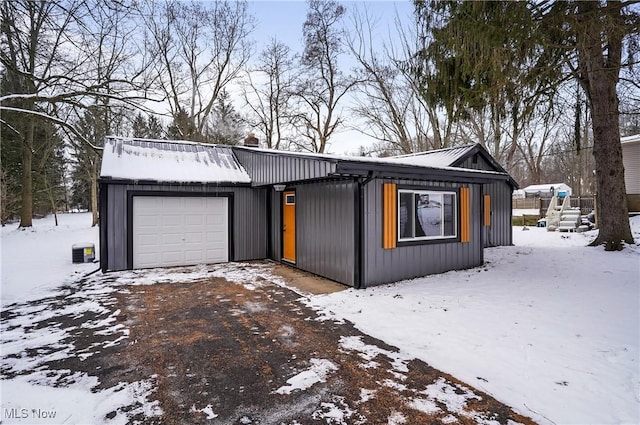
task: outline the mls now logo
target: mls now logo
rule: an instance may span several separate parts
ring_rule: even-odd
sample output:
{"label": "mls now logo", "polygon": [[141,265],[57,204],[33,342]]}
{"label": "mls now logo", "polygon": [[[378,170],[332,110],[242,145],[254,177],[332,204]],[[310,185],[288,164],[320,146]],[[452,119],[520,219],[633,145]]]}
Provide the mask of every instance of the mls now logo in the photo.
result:
{"label": "mls now logo", "polygon": [[49,419],[55,418],[57,412],[54,410],[30,409],[22,408],[12,408],[8,409],[4,408],[3,415],[5,419]]}

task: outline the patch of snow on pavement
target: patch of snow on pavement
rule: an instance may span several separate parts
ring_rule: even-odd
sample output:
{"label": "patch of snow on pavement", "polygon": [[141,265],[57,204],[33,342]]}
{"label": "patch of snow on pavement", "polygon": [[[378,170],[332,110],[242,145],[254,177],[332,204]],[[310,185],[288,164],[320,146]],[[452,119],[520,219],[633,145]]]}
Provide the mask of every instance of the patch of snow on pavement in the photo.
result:
{"label": "patch of snow on pavement", "polygon": [[[350,290],[312,297],[309,302],[324,315],[351,321],[363,332],[396,347],[408,358],[416,357],[478,388],[541,423],[640,423],[640,246],[628,246],[620,252],[605,252],[603,248],[585,246],[596,236],[597,232],[573,233],[548,232],[545,228],[514,228],[514,245],[485,249],[485,265],[474,269],[452,272],[361,290]],[[633,217],[631,223],[635,240],[640,243],[640,217]]]}
{"label": "patch of snow on pavement", "polygon": [[311,365],[309,369],[305,370],[290,378],[286,381],[288,385],[278,388],[274,393],[283,394],[290,394],[296,390],[305,390],[317,383],[326,382],[327,376],[332,372],[338,370],[338,367],[332,362],[326,359],[311,359],[310,361]]}
{"label": "patch of snow on pavement", "polygon": [[392,413],[388,418],[387,425],[402,425],[406,423],[406,419],[404,415],[402,413],[398,412],[392,412]]}
{"label": "patch of snow on pavement", "polygon": [[445,381],[441,376],[434,384],[430,384],[422,393],[426,395],[430,398],[438,401],[444,404],[449,412],[458,413],[464,412],[467,402],[472,399],[481,400],[481,397],[477,396],[467,388],[459,385],[453,385]]}
{"label": "patch of snow on pavement", "polygon": [[[137,382],[130,384],[122,383],[106,390],[96,391],[92,390],[98,383],[97,378],[86,376],[69,385],[62,387],[43,386],[33,382],[33,376],[17,376],[10,381],[10,391],[7,387],[8,382],[4,382],[2,386],[2,424],[37,423],[48,424],[73,423],[78,424],[103,423],[107,414],[116,412],[108,423],[116,425],[129,423],[130,418],[140,413],[148,417],[158,416],[162,413],[157,402],[146,402],[153,386],[148,382]],[[120,411],[119,407],[133,405],[132,409],[125,412]]]}
{"label": "patch of snow on pavement", "polygon": [[434,401],[428,399],[420,398],[415,398],[407,405],[414,409],[422,412],[426,414],[431,415],[437,413],[441,411],[438,407]]}
{"label": "patch of snow on pavement", "polygon": [[208,404],[208,405],[201,409],[196,409],[195,405],[192,406],[191,411],[194,412],[200,412],[205,414],[206,415],[206,419],[209,420],[213,419],[219,416],[218,414],[214,413],[212,404]]}
{"label": "patch of snow on pavement", "polygon": [[364,403],[375,398],[376,390],[370,390],[362,388],[360,390],[360,399],[358,402],[359,404]]}
{"label": "patch of snow on pavement", "polygon": [[319,409],[312,414],[313,419],[323,419],[327,424],[344,425],[358,425],[366,423],[366,420],[359,414],[351,409],[347,404],[344,397],[334,395],[331,402],[322,402]]}
{"label": "patch of snow on pavement", "polygon": [[399,352],[394,352],[383,349],[375,345],[367,344],[362,341],[362,336],[352,336],[346,337],[342,336],[339,343],[342,349],[349,351],[354,351],[358,352],[360,357],[367,361],[362,367],[369,368],[377,367],[377,363],[373,360],[379,355],[383,355],[389,358],[392,362],[393,370],[399,372],[408,372],[406,361],[413,359]]}

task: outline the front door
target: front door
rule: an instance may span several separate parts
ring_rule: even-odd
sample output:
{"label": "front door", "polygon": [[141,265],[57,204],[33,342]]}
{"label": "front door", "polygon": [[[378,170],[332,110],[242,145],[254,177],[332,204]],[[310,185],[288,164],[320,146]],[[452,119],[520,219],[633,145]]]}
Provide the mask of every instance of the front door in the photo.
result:
{"label": "front door", "polygon": [[296,260],[296,235],[295,230],[296,226],[295,203],[295,191],[287,191],[283,193],[283,259],[288,261],[295,262]]}

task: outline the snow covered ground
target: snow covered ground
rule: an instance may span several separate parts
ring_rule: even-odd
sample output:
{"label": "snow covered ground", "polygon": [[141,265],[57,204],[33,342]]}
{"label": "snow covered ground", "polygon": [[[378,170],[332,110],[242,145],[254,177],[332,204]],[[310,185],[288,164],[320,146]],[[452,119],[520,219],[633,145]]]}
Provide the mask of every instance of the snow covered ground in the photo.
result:
{"label": "snow covered ground", "polygon": [[[350,290],[323,296],[310,296],[308,302],[329,316],[352,321],[360,330],[401,349],[402,358],[418,358],[490,394],[540,423],[574,423],[587,424],[640,423],[640,375],[639,371],[640,323],[640,246],[628,247],[620,253],[585,246],[595,233],[549,233],[543,228],[514,229],[515,246],[486,249],[484,267],[453,272],[360,291]],[[60,226],[54,229],[52,217],[34,221],[34,229],[16,230],[15,225],[1,229],[1,299],[3,308],[11,304],[65,293],[60,287],[97,268],[97,264],[71,264],[71,244],[92,241],[98,248],[98,230],[90,227],[89,214],[60,215]],[[57,388],[47,385],[49,378],[33,364],[35,372],[2,383],[2,415],[8,411],[39,423],[96,422],[109,410],[138,401],[146,413],[157,414],[157,404],[146,399],[154,383],[145,381],[119,388],[95,391],[95,378],[73,375],[72,384]],[[119,273],[118,284],[148,284],[202,277],[196,267],[183,272],[158,270]],[[101,326],[116,340],[125,330],[117,328],[92,299],[109,296],[109,288],[87,285],[86,290],[73,296],[84,297],[81,304],[95,317],[95,323],[87,322],[87,326]],[[2,346],[2,357],[28,348],[38,341],[5,333],[19,317],[3,320],[3,340],[16,340]],[[319,359],[317,367],[296,378],[302,381],[321,380],[330,366]],[[33,316],[54,314],[46,305],[28,304],[21,308]],[[48,331],[53,345],[63,337],[45,328],[37,334],[44,339]],[[221,274],[249,285],[252,275]],[[640,242],[640,216],[632,219],[635,240]],[[26,423],[17,417],[1,417],[2,423]],[[73,416],[62,415],[61,406],[73,408]],[[55,405],[58,418],[45,417]],[[111,422],[125,422],[127,417],[118,415]],[[74,311],[69,314],[80,315],[87,312]]]}
{"label": "snow covered ground", "polygon": [[[548,232],[543,228],[527,228],[514,227],[514,246],[486,249],[484,267],[432,276],[362,291],[352,290],[312,298],[311,303],[318,308],[331,311],[335,317],[350,320],[363,332],[380,339],[490,394],[540,423],[575,424],[640,424],[640,246],[628,247],[621,252],[606,252],[601,248],[585,247],[596,233],[568,233]],[[640,242],[640,216],[631,220],[635,239]]]}
{"label": "snow covered ground", "polygon": [[34,219],[32,228],[18,230],[18,223],[9,224],[1,228],[0,298],[2,305],[50,295],[50,290],[59,286],[67,280],[96,269],[99,265],[90,263],[72,264],[72,244],[89,242],[95,244],[96,252],[96,259],[99,258],[99,231],[97,227],[91,228],[91,213],[58,214],[59,226],[54,226],[54,219],[52,215],[42,219]]}

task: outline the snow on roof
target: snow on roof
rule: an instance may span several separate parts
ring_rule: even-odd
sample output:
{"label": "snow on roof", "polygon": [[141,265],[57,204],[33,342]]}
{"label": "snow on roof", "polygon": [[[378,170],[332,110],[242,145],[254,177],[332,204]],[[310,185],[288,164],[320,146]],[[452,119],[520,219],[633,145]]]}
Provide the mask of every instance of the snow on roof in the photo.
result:
{"label": "snow on roof", "polygon": [[621,142],[622,144],[629,143],[636,143],[640,142],[640,134],[635,134],[637,135],[633,135],[622,137],[621,138]]}
{"label": "snow on roof", "polygon": [[446,167],[450,166],[476,146],[472,144],[452,148],[448,148],[424,152],[414,153],[406,155],[397,156],[389,158],[392,161],[404,164],[425,166],[434,167]]}
{"label": "snow on roof", "polygon": [[138,139],[116,138],[108,137],[105,141],[101,172],[101,177],[134,180],[145,180],[169,182],[230,183],[251,183],[251,178],[237,160],[230,147],[224,146],[199,144],[194,142]]}
{"label": "snow on roof", "polygon": [[542,192],[549,192],[553,187],[556,192],[559,188],[565,190],[567,189],[571,190],[571,187],[563,183],[557,183],[553,184],[546,184],[530,185],[523,189],[524,191],[529,193]]}

